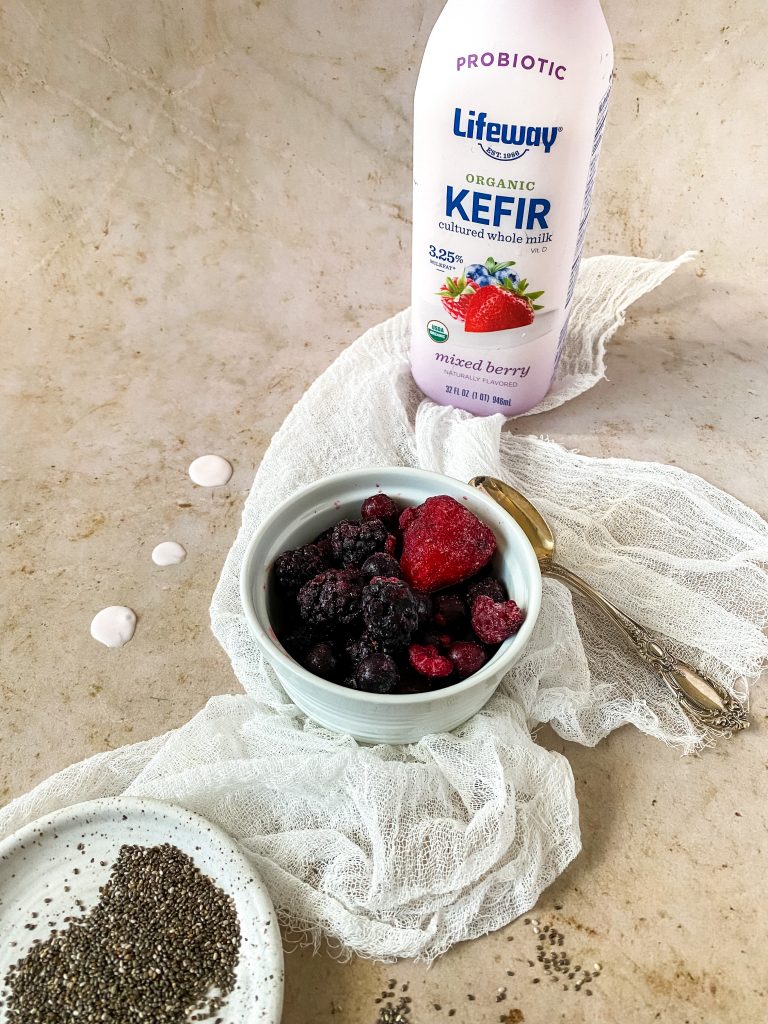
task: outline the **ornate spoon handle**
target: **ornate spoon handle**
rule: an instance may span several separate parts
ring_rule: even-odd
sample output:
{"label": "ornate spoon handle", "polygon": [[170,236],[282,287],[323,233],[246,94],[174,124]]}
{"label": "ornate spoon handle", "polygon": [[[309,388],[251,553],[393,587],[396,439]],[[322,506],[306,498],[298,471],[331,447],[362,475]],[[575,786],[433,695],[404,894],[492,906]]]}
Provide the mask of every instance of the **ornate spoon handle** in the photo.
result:
{"label": "ornate spoon handle", "polygon": [[585,581],[569,570],[555,563],[542,564],[542,574],[558,579],[597,605],[628,637],[640,657],[653,667],[684,710],[693,721],[702,727],[718,731],[726,735],[749,727],[747,712],[743,704],[714,680],[708,680],[669,653],[659,641],[636,622],[612,604]]}

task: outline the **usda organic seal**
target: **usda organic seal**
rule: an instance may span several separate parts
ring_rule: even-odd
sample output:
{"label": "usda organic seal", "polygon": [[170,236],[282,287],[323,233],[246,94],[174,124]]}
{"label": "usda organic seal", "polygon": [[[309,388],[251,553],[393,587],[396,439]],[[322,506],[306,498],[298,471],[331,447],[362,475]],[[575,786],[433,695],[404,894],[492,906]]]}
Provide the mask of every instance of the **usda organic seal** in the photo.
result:
{"label": "usda organic seal", "polygon": [[427,332],[432,341],[438,343],[443,343],[447,341],[449,336],[449,332],[445,324],[436,320],[430,320],[427,325]]}

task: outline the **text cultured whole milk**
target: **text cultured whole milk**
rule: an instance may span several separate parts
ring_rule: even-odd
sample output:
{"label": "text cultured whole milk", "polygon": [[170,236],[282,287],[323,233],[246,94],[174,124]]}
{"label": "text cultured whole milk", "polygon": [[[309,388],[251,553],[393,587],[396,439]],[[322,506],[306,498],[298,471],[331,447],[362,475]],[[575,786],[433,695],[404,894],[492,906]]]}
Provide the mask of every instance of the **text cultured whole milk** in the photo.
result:
{"label": "text cultured whole milk", "polygon": [[614,48],[598,0],[486,0],[481,9],[448,0],[427,44],[415,94],[411,369],[417,384],[436,403],[460,407],[478,415],[523,413],[537,405],[548,391],[563,344],[585,234],[611,84]]}

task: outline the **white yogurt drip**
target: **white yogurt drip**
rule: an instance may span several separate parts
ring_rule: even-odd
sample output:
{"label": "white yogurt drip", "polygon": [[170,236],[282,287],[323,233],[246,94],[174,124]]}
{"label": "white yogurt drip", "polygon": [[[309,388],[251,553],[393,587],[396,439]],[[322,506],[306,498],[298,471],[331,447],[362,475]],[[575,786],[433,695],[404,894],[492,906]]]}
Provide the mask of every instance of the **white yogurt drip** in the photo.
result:
{"label": "white yogurt drip", "polygon": [[130,608],[123,606],[111,606],[100,610],[92,620],[90,629],[91,635],[94,639],[108,647],[113,648],[121,647],[130,641],[134,634],[136,623],[136,615]]}
{"label": "white yogurt drip", "polygon": [[170,541],[159,543],[152,551],[152,560],[156,565],[166,567],[164,566],[176,565],[184,561],[187,553],[184,547],[176,542]]}
{"label": "white yogurt drip", "polygon": [[204,455],[194,460],[189,467],[189,476],[195,484],[205,487],[211,487],[220,486],[227,483],[232,475],[233,469],[230,463],[222,457],[215,455]]}

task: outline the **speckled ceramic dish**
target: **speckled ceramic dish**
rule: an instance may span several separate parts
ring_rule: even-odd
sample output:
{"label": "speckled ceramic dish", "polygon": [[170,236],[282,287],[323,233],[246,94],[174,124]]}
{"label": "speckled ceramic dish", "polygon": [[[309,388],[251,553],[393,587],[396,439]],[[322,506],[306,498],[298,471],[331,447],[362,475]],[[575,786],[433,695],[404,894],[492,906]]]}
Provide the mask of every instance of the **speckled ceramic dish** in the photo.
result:
{"label": "speckled ceramic dish", "polygon": [[[46,940],[54,927],[64,928],[64,917],[83,914],[79,902],[89,909],[99,901],[98,890],[105,882],[123,844],[150,846],[171,843],[191,858],[197,867],[234,900],[240,925],[241,941],[236,986],[217,1015],[226,1024],[280,1024],[283,994],[283,963],[281,939],[272,902],[263,884],[229,837],[203,818],[178,807],[157,801],[132,798],[116,798],[83,803],[40,819],[0,843],[0,1000],[4,1004],[7,993],[4,980],[11,964],[22,958],[35,939]],[[7,1021],[6,1009],[1,1008],[0,1021]]]}

